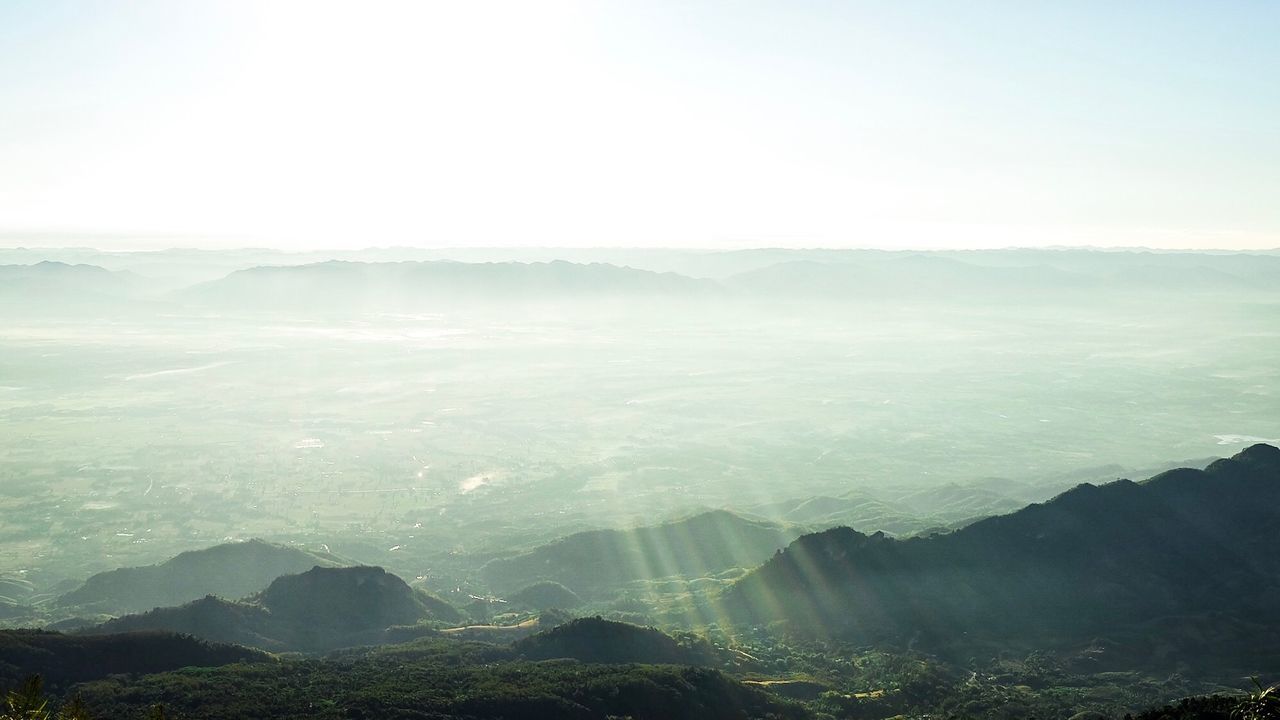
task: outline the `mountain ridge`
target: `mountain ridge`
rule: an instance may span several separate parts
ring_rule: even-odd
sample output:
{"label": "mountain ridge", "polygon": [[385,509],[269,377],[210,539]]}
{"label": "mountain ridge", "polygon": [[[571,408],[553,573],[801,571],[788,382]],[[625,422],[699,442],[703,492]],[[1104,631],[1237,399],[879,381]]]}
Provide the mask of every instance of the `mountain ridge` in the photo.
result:
{"label": "mountain ridge", "polygon": [[1102,485],[1084,483],[1049,500],[1009,514],[987,518],[945,535],[898,540],[841,527],[801,537],[784,551],[735,583],[720,600],[722,612],[739,622],[763,624],[780,620],[808,631],[822,631],[864,641],[904,644],[923,639],[938,645],[973,642],[980,637],[1078,640],[1162,616],[1211,612],[1270,618],[1266,603],[1280,591],[1275,531],[1280,525],[1280,449],[1256,446],[1201,470],[1171,470],[1140,483],[1124,480]]}
{"label": "mountain ridge", "polygon": [[446,261],[355,262],[340,259],[301,265],[259,266],[235,271],[220,279],[202,283],[178,292],[177,297],[190,303],[275,308],[313,307],[331,309],[405,309],[459,305],[488,301],[555,301],[573,298],[635,297],[669,295],[696,297],[718,293],[718,284],[669,272],[657,272],[603,263],[580,264],[563,261],[470,263]]}

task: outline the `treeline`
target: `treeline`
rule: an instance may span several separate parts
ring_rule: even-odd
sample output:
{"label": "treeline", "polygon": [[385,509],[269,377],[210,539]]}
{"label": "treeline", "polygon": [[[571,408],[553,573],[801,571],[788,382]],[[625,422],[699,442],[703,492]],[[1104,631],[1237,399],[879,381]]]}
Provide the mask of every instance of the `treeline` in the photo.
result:
{"label": "treeline", "polygon": [[136,718],[160,703],[174,716],[190,720],[257,718],[328,720],[363,718],[384,720],[456,717],[471,718],[522,718],[530,720],[596,720],[612,716],[698,720],[800,719],[811,717],[803,707],[745,686],[714,669],[671,665],[593,665],[571,660],[469,663],[476,654],[491,658],[491,646],[476,647],[468,643],[432,641],[389,653],[375,652],[351,661],[296,658],[269,664],[238,664],[219,668],[189,669],[138,678],[109,678],[81,686],[85,703],[95,717]]}

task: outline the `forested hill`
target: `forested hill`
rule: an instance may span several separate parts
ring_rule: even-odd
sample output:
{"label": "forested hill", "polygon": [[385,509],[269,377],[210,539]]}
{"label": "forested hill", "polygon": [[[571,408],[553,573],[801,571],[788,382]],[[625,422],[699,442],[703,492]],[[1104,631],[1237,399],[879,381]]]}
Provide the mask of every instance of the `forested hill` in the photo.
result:
{"label": "forested hill", "polygon": [[210,595],[236,600],[261,590],[278,577],[305,571],[316,566],[334,566],[351,564],[331,555],[254,540],[249,540],[181,553],[166,561],[155,565],[115,569],[92,576],[80,587],[58,598],[57,605],[64,608],[77,608],[84,612],[119,614],[144,611],[159,607],[183,604]]}
{"label": "forested hill", "polygon": [[64,689],[75,683],[117,675],[155,673],[187,667],[208,667],[236,663],[263,662],[272,659],[266,653],[239,646],[210,643],[192,637],[161,632],[131,633],[103,636],[78,636],[35,630],[0,630],[0,688],[11,688],[30,675],[38,673],[53,690]]}
{"label": "forested hill", "polygon": [[385,631],[394,626],[409,626],[428,621],[457,622],[461,615],[444,601],[408,586],[402,579],[377,567],[315,567],[304,573],[277,578],[265,590],[243,601],[230,601],[211,596],[176,607],[158,608],[147,613],[124,616],[84,631],[92,634],[149,631],[182,632],[212,641],[236,643],[273,651],[293,650],[316,651],[348,646],[387,642]]}
{"label": "forested hill", "polygon": [[[795,626],[865,641],[948,644],[1015,638],[1024,643],[1087,638],[1091,634],[1174,617],[1190,617],[1210,613],[1237,619],[1253,630],[1223,622],[1244,632],[1274,632],[1280,625],[1276,602],[1280,589],[1280,448],[1259,444],[1201,470],[1175,469],[1140,483],[1123,480],[1100,486],[1084,484],[1045,503],[975,523],[954,533],[902,540],[840,528],[801,537],[782,553],[736,583],[722,599],[724,613],[743,624],[787,621]],[[1178,632],[1166,631],[1166,640],[1177,645]]]}

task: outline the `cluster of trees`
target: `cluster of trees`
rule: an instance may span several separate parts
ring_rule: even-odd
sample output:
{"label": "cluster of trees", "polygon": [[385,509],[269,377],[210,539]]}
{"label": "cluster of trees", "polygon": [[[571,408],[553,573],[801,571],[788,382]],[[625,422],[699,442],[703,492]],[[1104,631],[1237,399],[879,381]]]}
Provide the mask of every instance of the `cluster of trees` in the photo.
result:
{"label": "cluster of trees", "polygon": [[669,665],[595,665],[566,660],[537,662],[518,660],[472,664],[465,662],[472,652],[487,654],[459,642],[422,646],[416,656],[401,652],[389,657],[376,652],[355,661],[292,659],[273,664],[248,664],[206,669],[191,669],[137,678],[112,677],[81,687],[87,706],[103,717],[134,717],[159,702],[188,720],[210,720],[231,717],[268,717],[289,720],[384,719],[442,717],[596,720],[610,716],[683,720],[804,720],[812,716],[803,707],[741,684],[714,669]]}
{"label": "cluster of trees", "polygon": [[0,630],[0,688],[16,686],[32,675],[40,675],[47,688],[60,694],[75,684],[114,674],[147,674],[193,666],[210,666],[241,662],[266,662],[272,659],[267,653],[239,646],[211,643],[186,635],[156,632],[109,635],[72,635],[36,630]]}
{"label": "cluster of trees", "polygon": [[75,696],[54,713],[50,707],[50,701],[45,695],[41,675],[32,675],[18,687],[7,692],[5,698],[5,711],[0,714],[0,720],[90,720],[90,716],[80,696]]}
{"label": "cluster of trees", "polygon": [[[0,713],[0,720],[94,720],[82,698],[78,693],[54,710],[52,701],[45,694],[43,680],[40,675],[31,675],[16,688],[10,690],[5,694],[4,711]],[[148,720],[166,720],[167,716],[163,704],[149,707],[143,716]]]}
{"label": "cluster of trees", "polygon": [[[921,654],[892,653],[779,638],[731,652],[694,636],[669,636],[657,631],[587,617],[508,646],[435,637],[394,646],[349,649],[323,657],[285,656],[270,662],[244,662],[147,674],[98,674],[94,681],[60,685],[47,694],[40,676],[30,676],[5,695],[0,720],[86,720],[90,718],[210,720],[229,717],[260,717],[332,720],[442,717],[598,720],[609,717],[733,720],[875,720],[898,716],[992,719],[1093,717],[1150,720],[1280,720],[1280,689],[1259,685],[1251,695],[1199,696],[1125,717],[1126,710],[1204,691],[1181,680],[1154,681],[1134,673],[1073,674],[1067,659],[1041,652],[965,664]],[[785,657],[788,671],[777,671]],[[767,675],[751,668],[772,668]]]}

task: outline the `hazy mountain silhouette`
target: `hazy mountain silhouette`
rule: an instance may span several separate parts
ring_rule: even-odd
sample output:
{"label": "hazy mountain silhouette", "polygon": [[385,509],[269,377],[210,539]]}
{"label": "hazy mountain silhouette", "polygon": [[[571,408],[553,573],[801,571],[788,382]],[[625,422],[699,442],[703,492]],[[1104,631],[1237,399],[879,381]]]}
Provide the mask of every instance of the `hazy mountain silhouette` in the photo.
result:
{"label": "hazy mountain silhouette", "polygon": [[1025,299],[1086,300],[1135,294],[1245,292],[1273,292],[1280,282],[1280,259],[1273,256],[1055,251],[985,251],[981,252],[886,253],[857,252],[809,257],[799,251],[790,259],[732,275],[724,280],[725,285],[741,294],[777,298],[871,301],[905,299],[990,302],[1007,300],[1011,295]]}
{"label": "hazy mountain silhouette", "polygon": [[481,570],[482,575],[497,592],[512,592],[538,581],[549,580],[560,583],[582,596],[614,591],[621,583],[674,575],[699,576],[716,573],[735,567],[754,567],[795,538],[799,533],[781,525],[744,518],[726,511],[712,511],[673,522],[625,530],[601,530],[576,533],[513,557],[491,560]]}
{"label": "hazy mountain silhouette", "polygon": [[40,315],[74,312],[78,314],[93,314],[104,309],[133,307],[144,286],[143,279],[129,272],[113,272],[94,265],[72,264],[47,260],[28,265],[0,265],[0,310]]}
{"label": "hazy mountain silhouette", "polygon": [[1042,264],[1008,267],[979,265],[935,254],[888,254],[875,256],[863,256],[854,261],[828,262],[809,260],[792,260],[735,275],[725,281],[726,285],[742,293],[801,298],[854,298],[870,300],[903,297],[953,297],[957,292],[969,297],[1000,296],[1009,292],[1044,294],[1068,291],[1075,292],[1099,287],[1100,281],[1096,278]]}
{"label": "hazy mountain silhouette", "polygon": [[901,540],[839,528],[801,537],[783,552],[737,582],[722,598],[722,611],[739,622],[762,623],[784,620],[796,627],[866,641],[953,643],[1015,638],[1023,642],[1081,639],[1160,618],[1215,613],[1280,626],[1280,475],[1280,448],[1256,445],[1202,470],[1182,469],[1165,472],[1141,483],[1123,480],[1100,486],[1084,484],[1045,503],[983,520],[947,535]]}
{"label": "hazy mountain silhouette", "polygon": [[540,581],[527,586],[508,596],[506,600],[513,605],[538,610],[554,608],[569,609],[579,606],[583,603],[582,599],[570,589],[555,581]]}
{"label": "hazy mountain silhouette", "polygon": [[405,310],[519,300],[539,302],[591,298],[650,296],[701,296],[718,291],[716,284],[671,273],[659,273],[600,263],[581,264],[558,261],[543,263],[516,263],[403,262],[375,263],[332,261],[298,266],[258,267],[234,272],[222,279],[195,286],[179,293],[178,298],[195,303],[258,309]]}
{"label": "hazy mountain silhouette", "polygon": [[402,579],[377,567],[316,567],[304,573],[279,577],[262,592],[238,602],[210,596],[176,607],[158,608],[146,613],[121,617],[83,631],[88,634],[159,630],[186,633],[209,640],[237,643],[269,650],[316,650],[384,642],[387,628],[433,620],[455,622],[462,619],[457,610],[443,601],[407,585]]}
{"label": "hazy mountain silhouette", "polygon": [[277,545],[254,539],[185,552],[157,565],[116,569],[92,576],[80,587],[59,597],[55,605],[82,611],[112,614],[135,613],[159,607],[178,605],[211,595],[235,600],[261,590],[278,577],[302,572],[316,566],[335,566],[351,564],[333,555],[308,551],[300,548]]}
{"label": "hazy mountain silhouette", "polygon": [[867,532],[880,531],[896,536],[905,536],[947,527],[955,523],[995,514],[1025,505],[979,488],[967,488],[953,485],[944,487],[938,497],[931,502],[915,502],[917,495],[922,501],[929,491],[925,490],[904,494],[903,500],[891,501],[878,497],[875,493],[860,489],[837,496],[816,496],[791,499],[750,506],[746,509],[756,515],[802,525],[814,530],[840,526],[855,527]]}

